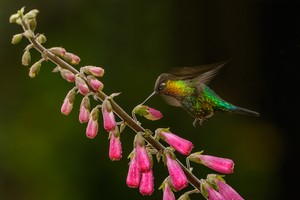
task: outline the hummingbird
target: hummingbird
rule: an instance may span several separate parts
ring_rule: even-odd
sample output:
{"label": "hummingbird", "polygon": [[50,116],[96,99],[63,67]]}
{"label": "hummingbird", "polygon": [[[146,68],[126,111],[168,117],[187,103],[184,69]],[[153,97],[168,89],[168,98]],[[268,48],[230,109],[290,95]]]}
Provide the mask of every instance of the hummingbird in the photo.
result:
{"label": "hummingbird", "polygon": [[157,94],[163,96],[167,103],[173,106],[181,107],[195,119],[192,125],[196,126],[197,121],[201,126],[204,120],[205,121],[212,117],[216,112],[227,112],[250,115],[255,116],[259,116],[259,113],[251,110],[234,105],[224,100],[215,93],[208,85],[211,80],[224,65],[229,61],[225,61],[196,67],[178,67],[174,68],[168,73],[163,73],[159,75],[155,83],[154,90],[152,94],[141,104],[143,104],[153,96]]}

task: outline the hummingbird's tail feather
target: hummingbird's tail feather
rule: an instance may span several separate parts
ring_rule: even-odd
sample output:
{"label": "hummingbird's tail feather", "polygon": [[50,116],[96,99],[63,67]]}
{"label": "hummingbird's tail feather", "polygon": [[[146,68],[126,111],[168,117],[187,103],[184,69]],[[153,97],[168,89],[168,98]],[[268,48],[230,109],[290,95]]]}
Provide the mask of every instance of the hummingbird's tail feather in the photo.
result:
{"label": "hummingbird's tail feather", "polygon": [[258,112],[247,109],[240,107],[236,107],[231,111],[235,113],[248,115],[253,116],[258,116],[261,114],[259,113]]}

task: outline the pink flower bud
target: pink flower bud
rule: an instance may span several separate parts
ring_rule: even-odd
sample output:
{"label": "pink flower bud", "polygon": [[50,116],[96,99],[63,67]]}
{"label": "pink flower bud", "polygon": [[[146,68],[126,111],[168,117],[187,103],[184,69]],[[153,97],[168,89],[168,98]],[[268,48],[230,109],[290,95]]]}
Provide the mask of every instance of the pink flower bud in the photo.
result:
{"label": "pink flower bud", "polygon": [[215,181],[216,184],[219,190],[219,193],[226,199],[243,200],[244,200],[233,188],[224,182],[216,178]]}
{"label": "pink flower bud", "polygon": [[89,81],[90,85],[93,89],[95,91],[99,91],[103,89],[103,83],[99,80],[96,78],[92,76],[88,76]]}
{"label": "pink flower bud", "polygon": [[175,196],[173,192],[168,183],[165,183],[163,191],[163,200],[175,200]]}
{"label": "pink flower bud", "polygon": [[138,163],[136,157],[136,155],[134,154],[129,164],[129,168],[127,176],[126,181],[127,186],[131,188],[138,188],[140,184],[141,177],[141,173],[138,169]]}
{"label": "pink flower bud", "polygon": [[[113,161],[120,160],[122,157],[122,147],[119,134],[118,133],[118,128],[110,133],[110,137],[109,154],[109,158]],[[117,134],[114,133],[117,132]]]}
{"label": "pink flower bud", "polygon": [[225,174],[229,174],[233,173],[234,166],[234,162],[230,159],[224,158],[208,155],[202,155],[201,152],[197,152],[195,153],[190,155],[189,157],[191,161],[196,162],[202,164],[207,167],[218,172]]}
{"label": "pink flower bud", "polygon": [[141,116],[144,116],[146,119],[154,121],[157,120],[161,119],[163,116],[161,112],[155,109],[145,105],[141,105],[137,106],[134,110],[135,113]]}
{"label": "pink flower bud", "polygon": [[66,52],[63,56],[63,57],[66,61],[67,62],[71,64],[75,65],[79,64],[80,60],[80,58],[76,55],[72,53],[68,52]]}
{"label": "pink flower bud", "polygon": [[98,129],[98,119],[99,111],[97,107],[93,109],[90,115],[89,121],[86,129],[86,135],[87,137],[92,139],[97,135]]}
{"label": "pink flower bud", "polygon": [[212,188],[209,184],[205,182],[204,184],[204,188],[205,188],[208,194],[208,199],[211,200],[227,200],[226,198],[222,196],[219,192]]}
{"label": "pink flower bud", "polygon": [[154,181],[153,172],[151,169],[149,172],[143,173],[142,174],[141,180],[139,188],[139,192],[143,195],[147,195],[151,196],[154,191]]}
{"label": "pink flower bud", "polygon": [[77,87],[80,93],[85,96],[86,95],[90,92],[88,85],[86,83],[81,77],[77,76],[76,75],[75,82]]}
{"label": "pink flower bud", "polygon": [[93,75],[95,77],[102,77],[104,74],[104,69],[100,67],[92,66],[85,66],[80,69],[80,70],[87,74],[88,75]]}
{"label": "pink flower bud", "polygon": [[176,135],[170,132],[162,131],[160,133],[162,137],[163,140],[165,141],[176,150],[180,153],[184,155],[189,155],[191,152],[194,146],[191,142]]}
{"label": "pink flower bud", "polygon": [[30,67],[29,71],[29,75],[32,79],[33,78],[39,73],[41,66],[41,61],[39,61],[35,63]]}
{"label": "pink flower bud", "polygon": [[188,186],[188,182],[187,178],[182,169],[176,160],[175,161],[169,153],[167,153],[166,156],[166,162],[168,170],[171,180],[172,183],[175,190],[179,191],[183,189]]}
{"label": "pink flower bud", "polygon": [[62,77],[69,82],[74,82],[75,80],[75,75],[69,70],[65,69],[61,69],[60,72]]}
{"label": "pink flower bud", "polygon": [[116,125],[116,123],[113,111],[112,110],[111,105],[109,101],[110,100],[105,100],[104,102],[103,100],[102,107],[102,112],[104,128],[107,132],[109,132],[115,129]]}
{"label": "pink flower bud", "polygon": [[50,52],[57,56],[63,57],[66,53],[66,50],[64,48],[58,47],[53,47],[49,49]]}
{"label": "pink flower bud", "polygon": [[104,69],[100,67],[96,67],[92,66],[89,68],[89,72],[93,75],[97,77],[102,77],[104,74]]}
{"label": "pink flower bud", "polygon": [[139,168],[138,168],[141,173],[145,173],[150,171],[152,168],[152,164],[148,153],[144,145],[137,144],[136,147],[136,154]]}
{"label": "pink flower bud", "polygon": [[90,110],[90,101],[88,97],[86,95],[82,100],[81,102],[79,115],[79,119],[80,123],[84,123],[88,122],[90,113],[89,108]]}
{"label": "pink flower bud", "polygon": [[69,91],[64,100],[61,108],[61,113],[65,115],[69,115],[69,114],[71,111],[73,107],[73,103],[75,99],[75,90],[73,89]]}

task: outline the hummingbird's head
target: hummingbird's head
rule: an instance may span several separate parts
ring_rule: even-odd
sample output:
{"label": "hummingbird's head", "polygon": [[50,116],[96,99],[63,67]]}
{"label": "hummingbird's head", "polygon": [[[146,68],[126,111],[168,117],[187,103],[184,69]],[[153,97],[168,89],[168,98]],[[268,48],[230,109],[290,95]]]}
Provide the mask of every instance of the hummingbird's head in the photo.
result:
{"label": "hummingbird's head", "polygon": [[158,94],[165,94],[165,93],[167,89],[167,81],[174,80],[176,79],[176,77],[172,75],[167,73],[164,73],[162,74],[157,78],[154,89],[154,92]]}

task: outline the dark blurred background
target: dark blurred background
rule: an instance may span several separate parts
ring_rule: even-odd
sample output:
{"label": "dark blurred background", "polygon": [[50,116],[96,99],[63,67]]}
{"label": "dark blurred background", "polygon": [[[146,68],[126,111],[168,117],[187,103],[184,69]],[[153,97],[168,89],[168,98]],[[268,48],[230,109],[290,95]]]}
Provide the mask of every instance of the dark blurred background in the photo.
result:
{"label": "dark blurred background", "polygon": [[[0,200],[89,200],[109,198],[114,199],[162,199],[162,193],[158,188],[162,181],[168,174],[162,163],[154,162],[155,192],[151,197],[142,197],[137,190],[128,188],[125,182],[127,173],[128,155],[132,149],[133,132],[128,128],[122,133],[123,157],[120,162],[111,162],[108,157],[108,145],[107,134],[101,127],[96,138],[92,141],[85,136],[85,125],[78,122],[78,113],[81,97],[77,95],[73,111],[68,118],[60,113],[62,101],[72,85],[62,80],[60,76],[51,72],[54,66],[49,62],[43,65],[39,75],[34,79],[29,79],[27,67],[22,66],[20,60],[27,41],[23,40],[18,46],[10,45],[12,35],[21,32],[20,27],[8,22],[9,16],[25,5],[27,11],[35,8],[39,10],[37,32],[44,33],[47,37],[46,47],[61,46],[81,57],[81,65],[92,65],[103,66],[107,72],[103,78],[106,93],[123,92],[115,99],[129,114],[133,107],[144,100],[152,91],[157,76],[173,67],[205,64],[231,59],[232,61],[223,68],[210,85],[220,96],[232,103],[261,113],[260,118],[230,114],[217,114],[202,126],[196,128],[192,126],[193,119],[180,108],[170,107],[158,96],[152,98],[147,104],[161,111],[164,115],[163,120],[152,122],[140,119],[144,126],[153,130],[159,127],[170,127],[173,132],[193,141],[196,151],[204,150],[208,154],[232,158],[235,162],[235,173],[226,176],[226,181],[236,189],[245,199],[260,200],[299,199],[298,186],[290,182],[296,181],[297,167],[295,163],[299,156],[299,99],[298,88],[300,56],[300,1],[281,0],[243,1],[236,0],[228,1],[179,1],[169,0],[165,1],[75,0],[71,1],[63,0],[28,1],[0,0],[0,55],[1,67],[0,92]],[[194,172],[200,178],[205,178],[207,173],[214,173],[201,166],[194,166]],[[191,195],[191,199],[205,199],[197,195]],[[33,61],[39,58],[39,53],[33,53]]]}

